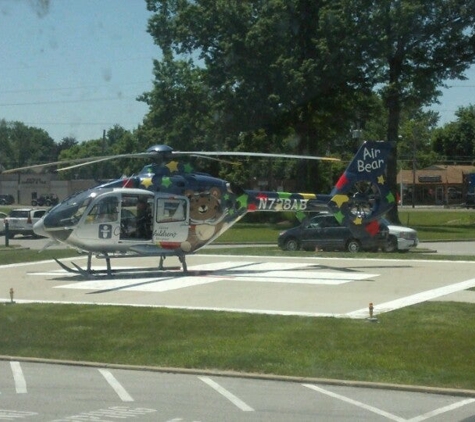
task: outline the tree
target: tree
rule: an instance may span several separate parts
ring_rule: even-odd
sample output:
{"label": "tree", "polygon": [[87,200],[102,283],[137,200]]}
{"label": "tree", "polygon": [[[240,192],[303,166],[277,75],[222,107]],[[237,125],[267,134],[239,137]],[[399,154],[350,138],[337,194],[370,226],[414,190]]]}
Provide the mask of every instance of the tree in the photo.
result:
{"label": "tree", "polygon": [[[299,0],[240,1],[218,0],[187,1],[183,0],[147,0],[148,9],[155,13],[150,20],[148,29],[163,52],[164,60],[155,62],[155,89],[142,98],[152,107],[143,125],[159,134],[167,127],[166,139],[172,139],[177,134],[185,134],[180,142],[224,149],[244,149],[244,144],[256,151],[269,152],[286,152],[323,155],[329,150],[334,138],[349,131],[349,123],[366,105],[360,101],[362,94],[358,67],[349,65],[347,58],[325,41],[328,22],[323,21],[325,8],[333,3],[329,1]],[[293,165],[302,188],[317,188],[319,165]]]}
{"label": "tree", "polygon": [[[361,57],[365,57],[364,72],[376,87],[380,85],[387,111],[387,141],[398,143],[402,111],[406,108],[416,108],[433,103],[439,94],[438,87],[442,86],[447,79],[464,79],[464,71],[475,62],[475,0],[383,0],[376,2],[369,0],[340,0],[333,10],[336,25],[347,29],[349,35],[355,38],[355,49]],[[392,158],[389,168],[390,184],[396,193],[397,153]],[[394,221],[399,221],[396,208],[388,216]]]}
{"label": "tree", "polygon": [[213,107],[209,97],[209,88],[206,83],[204,70],[196,65],[190,60],[174,60],[166,55],[163,61],[155,61],[154,67],[155,79],[153,91],[142,95],[139,100],[146,102],[150,106],[150,111],[145,118],[143,126],[138,130],[148,138],[148,146],[159,143],[168,143],[173,145],[176,150],[205,149],[213,149],[215,140],[206,134],[212,133]]}
{"label": "tree", "polygon": [[[108,155],[112,156],[137,152],[143,152],[144,147],[139,147],[136,136],[119,125],[115,125],[103,134],[105,135],[101,138],[79,143],[72,139],[65,139],[62,141],[70,143],[70,147],[61,150],[59,160],[67,161],[82,158],[94,157]],[[134,161],[121,159],[123,160],[112,160],[68,170],[63,173],[63,177],[86,178],[102,179],[117,178],[125,174],[132,174],[137,167]]]}
{"label": "tree", "polygon": [[0,152],[2,159],[2,164],[7,168],[19,167],[41,163],[47,163],[56,159],[56,145],[47,132],[42,129],[28,126],[20,122],[7,122],[1,119],[0,124]]}
{"label": "tree", "polygon": [[[364,99],[371,99],[371,91],[380,93],[384,101],[387,119],[385,139],[398,144],[402,111],[418,109],[435,101],[445,80],[464,77],[463,73],[475,60],[475,0],[342,0],[317,2],[313,0],[233,0],[147,0],[147,6],[154,14],[150,20],[148,30],[162,49],[170,69],[175,57],[191,57],[202,66],[198,85],[206,92],[206,106],[210,112],[204,129],[220,147],[239,148],[242,139],[253,139],[261,142],[249,142],[257,149],[267,148],[275,152],[290,150],[297,153],[323,154],[330,148],[335,151],[334,140],[346,137],[353,122],[360,122],[369,117],[369,109]],[[178,86],[161,78],[162,91],[167,93],[175,108],[180,110],[179,104],[185,97],[176,96]],[[389,164],[389,182],[396,195],[397,149]],[[306,170],[298,174],[298,181],[312,181],[317,178]],[[397,207],[389,218],[398,222]]]}
{"label": "tree", "polygon": [[437,129],[433,138],[433,150],[444,156],[447,161],[468,163],[472,163],[475,155],[475,106],[471,105],[467,107],[461,107],[455,112],[456,120],[445,125],[441,128]]}

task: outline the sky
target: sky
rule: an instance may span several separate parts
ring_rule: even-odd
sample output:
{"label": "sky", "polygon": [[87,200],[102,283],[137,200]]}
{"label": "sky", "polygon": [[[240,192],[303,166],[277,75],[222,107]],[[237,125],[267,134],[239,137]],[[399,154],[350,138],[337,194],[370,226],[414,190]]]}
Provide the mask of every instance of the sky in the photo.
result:
{"label": "sky", "polygon": [[153,73],[153,59],[159,59],[161,52],[146,29],[151,13],[147,11],[145,0],[0,0],[1,75],[0,80],[0,118],[9,121],[21,121],[27,125],[42,128],[57,142],[68,136],[74,137],[79,141],[102,138],[102,132],[117,124],[128,130],[136,129],[149,109],[147,105],[136,100],[137,96],[152,89]]}
{"label": "sky", "polygon": [[[160,59],[161,52],[146,29],[151,13],[147,11],[145,0],[0,0],[1,75],[0,80],[0,119],[23,122],[27,125],[42,128],[58,143],[65,137],[73,137],[80,141],[102,138],[102,132],[117,124],[128,130],[136,129],[148,111],[147,105],[136,100],[137,96],[152,89],[153,73],[153,59]],[[439,104],[431,108],[439,112],[441,124],[454,120],[454,113],[458,107],[475,103],[475,66],[467,72],[468,81],[447,81],[451,88],[444,89]]]}

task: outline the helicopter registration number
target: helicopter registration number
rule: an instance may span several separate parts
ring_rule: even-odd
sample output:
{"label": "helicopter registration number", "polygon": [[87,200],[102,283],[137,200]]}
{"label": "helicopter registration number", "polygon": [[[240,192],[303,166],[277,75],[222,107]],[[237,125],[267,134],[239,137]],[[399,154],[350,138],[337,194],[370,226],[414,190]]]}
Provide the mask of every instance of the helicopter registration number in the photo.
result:
{"label": "helicopter registration number", "polygon": [[258,210],[277,211],[298,211],[305,210],[307,207],[308,199],[302,199],[280,198],[260,198],[259,201]]}

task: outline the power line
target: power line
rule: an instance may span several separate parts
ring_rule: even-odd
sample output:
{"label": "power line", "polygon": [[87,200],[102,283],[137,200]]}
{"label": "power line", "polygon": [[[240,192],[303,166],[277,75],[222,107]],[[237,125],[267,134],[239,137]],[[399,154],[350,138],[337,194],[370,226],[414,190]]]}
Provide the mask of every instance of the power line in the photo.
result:
{"label": "power line", "polygon": [[108,101],[114,101],[121,100],[119,101],[128,100],[136,100],[136,97],[129,97],[116,96],[112,97],[92,98],[88,99],[66,100],[40,101],[34,102],[5,103],[0,103],[0,107],[20,106],[31,105],[57,104],[78,103],[85,102]]}
{"label": "power line", "polygon": [[[84,85],[86,86],[68,87],[46,88],[24,89],[12,90],[8,90],[0,91],[0,94],[9,94],[41,92],[67,91],[79,90],[86,89],[97,89],[107,87],[105,88],[110,88],[110,85]],[[148,81],[146,82],[122,83],[121,82],[120,86],[134,86],[145,85],[146,83],[150,83],[153,81]]]}

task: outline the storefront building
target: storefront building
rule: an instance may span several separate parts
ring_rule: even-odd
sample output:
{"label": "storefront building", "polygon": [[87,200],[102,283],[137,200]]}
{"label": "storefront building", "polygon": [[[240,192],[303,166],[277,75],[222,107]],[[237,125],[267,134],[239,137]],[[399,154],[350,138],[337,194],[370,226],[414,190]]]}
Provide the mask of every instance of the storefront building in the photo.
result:
{"label": "storefront building", "polygon": [[400,188],[399,197],[400,204],[405,205],[450,205],[457,206],[465,203],[468,186],[467,179],[469,174],[475,171],[475,166],[453,165],[434,165],[427,168],[418,170],[402,170],[398,173],[397,182]]}

